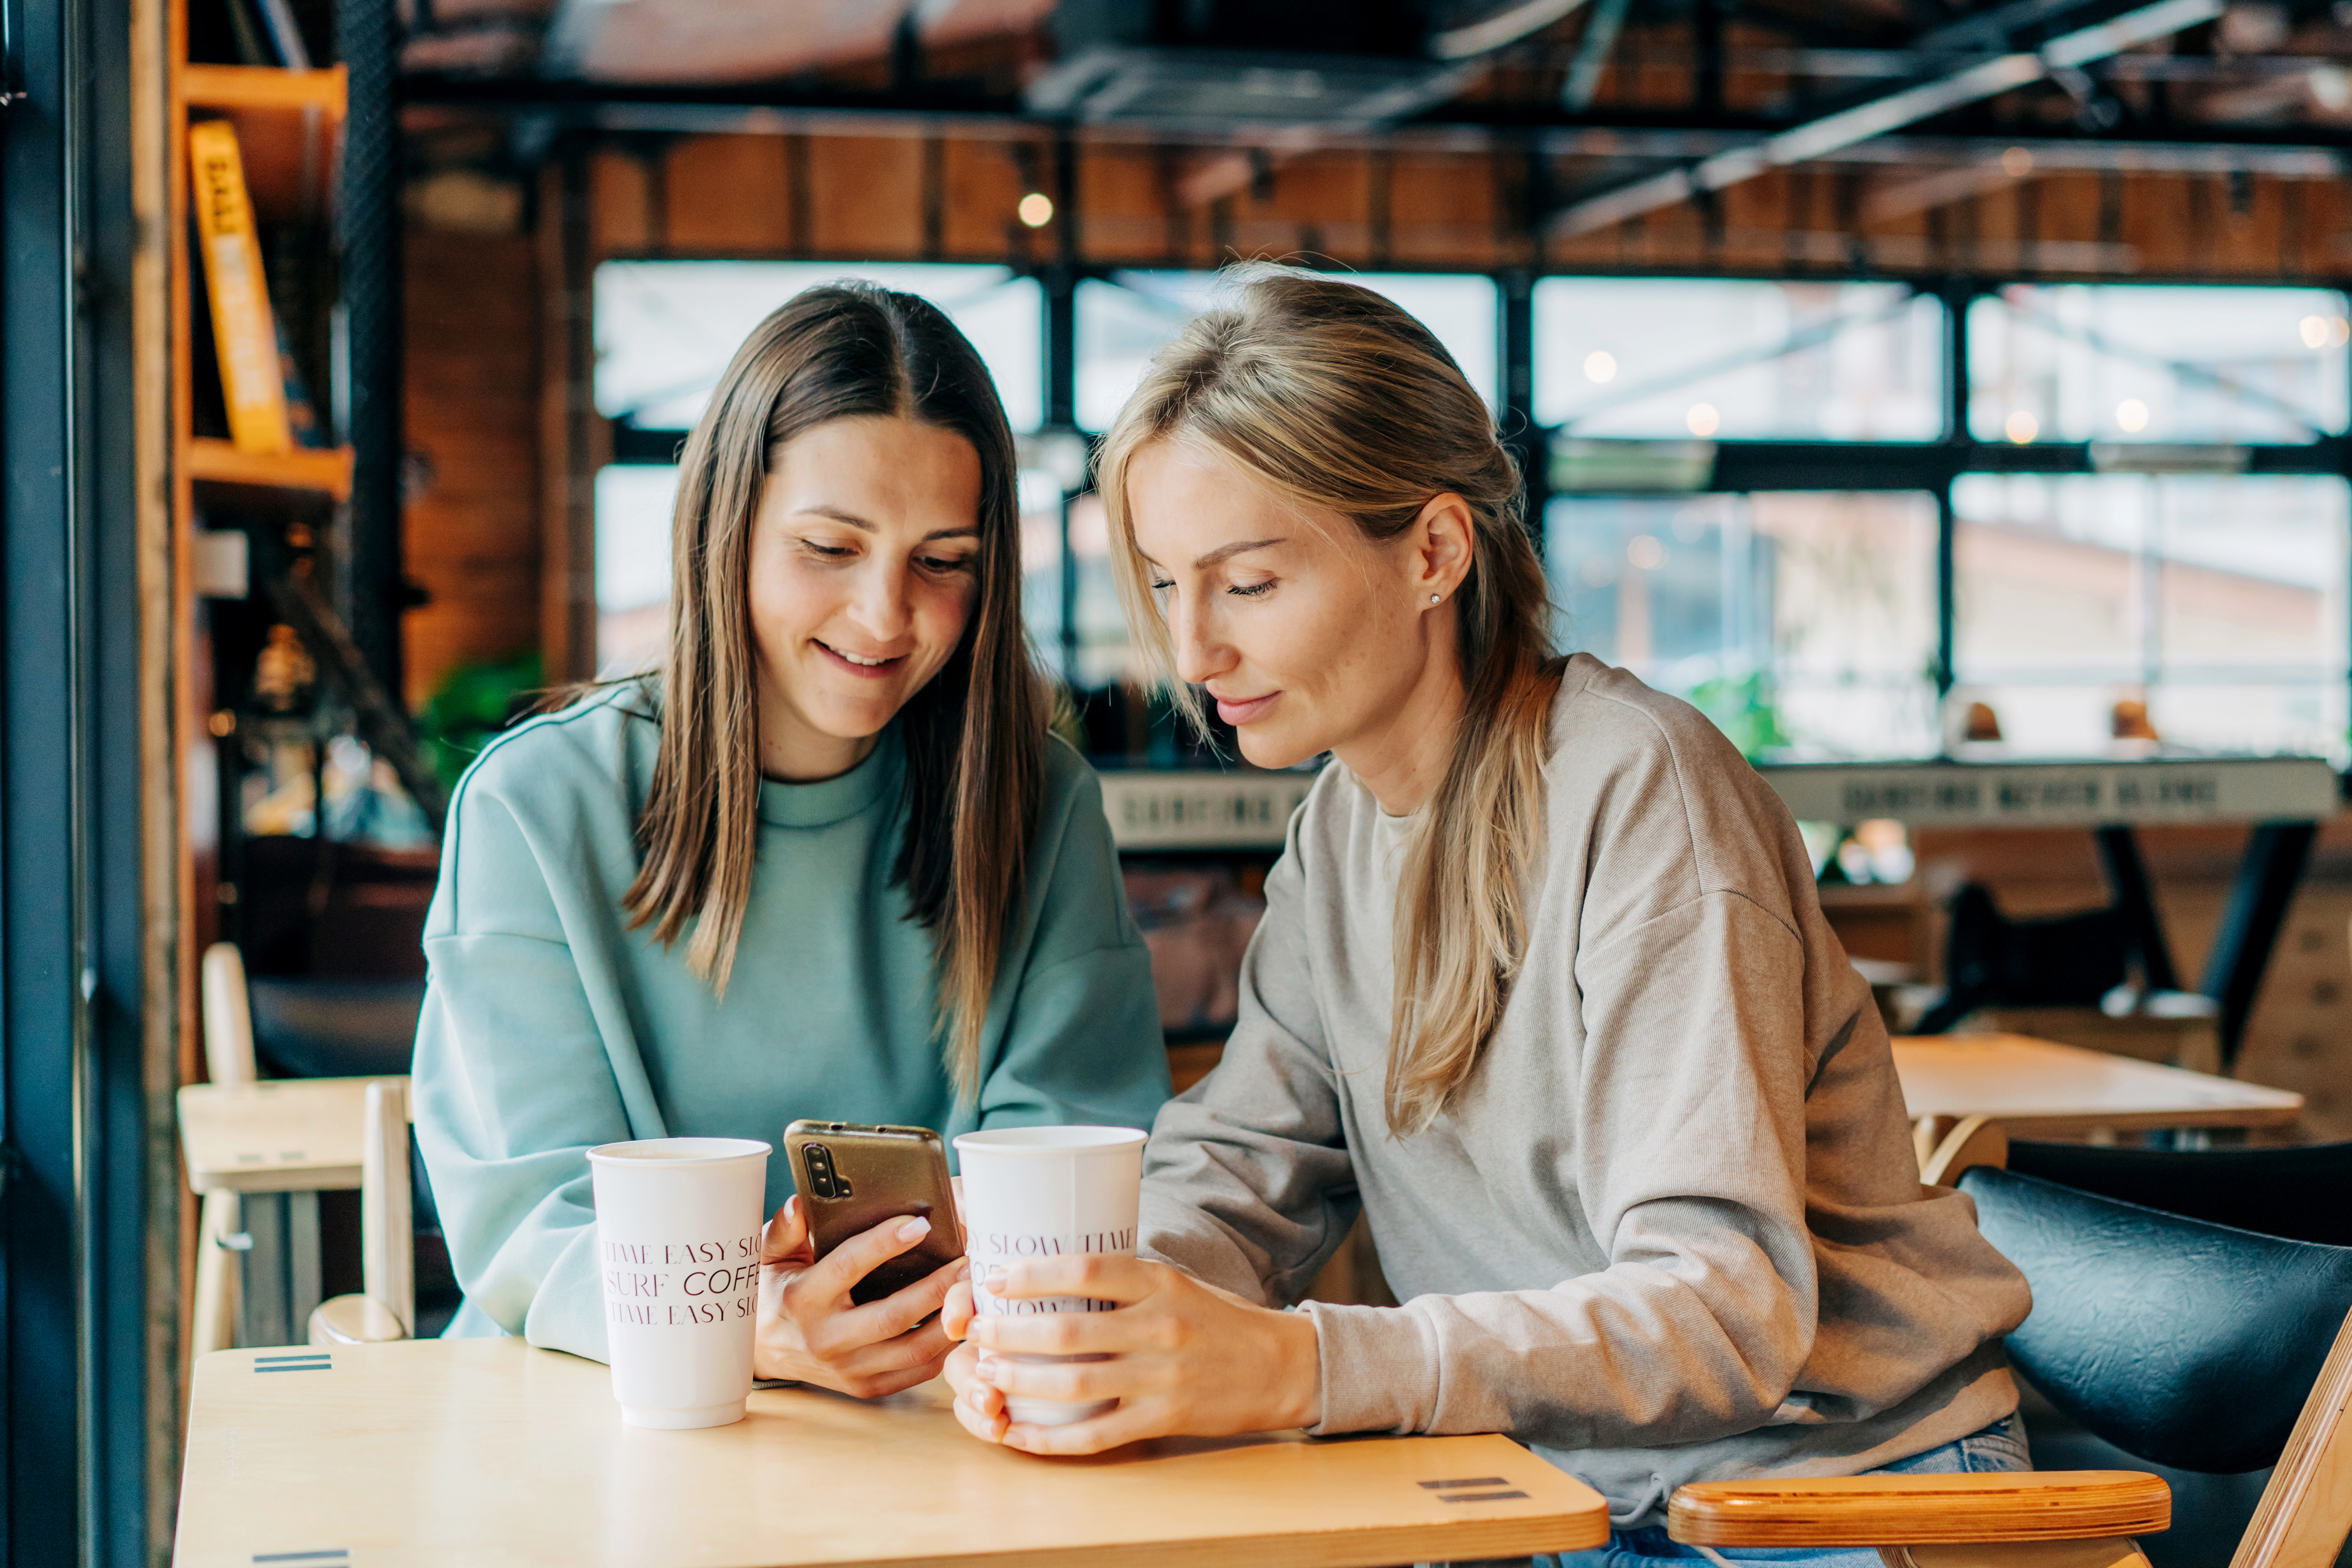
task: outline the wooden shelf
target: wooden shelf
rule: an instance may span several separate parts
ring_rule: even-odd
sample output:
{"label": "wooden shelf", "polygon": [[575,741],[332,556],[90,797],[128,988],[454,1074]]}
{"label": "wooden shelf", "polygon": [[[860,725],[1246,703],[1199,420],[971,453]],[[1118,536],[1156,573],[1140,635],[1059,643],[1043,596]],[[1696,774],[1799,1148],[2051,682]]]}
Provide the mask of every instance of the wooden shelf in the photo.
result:
{"label": "wooden shelf", "polygon": [[182,100],[189,110],[228,120],[236,129],[247,182],[257,216],[265,222],[320,216],[331,207],[347,99],[346,68],[339,64],[324,69],[299,71],[261,67],[189,65],[181,72]]}
{"label": "wooden shelf", "polygon": [[188,454],[189,472],[196,483],[241,489],[314,492],[338,501],[350,498],[353,456],[349,447],[328,449],[299,448],[281,456],[248,453],[224,440],[198,437],[192,441]]}
{"label": "wooden shelf", "polygon": [[331,121],[341,122],[347,110],[347,74],[343,65],[305,71],[263,67],[189,64],[182,72],[183,98],[190,107],[229,110],[294,112],[318,109]]}

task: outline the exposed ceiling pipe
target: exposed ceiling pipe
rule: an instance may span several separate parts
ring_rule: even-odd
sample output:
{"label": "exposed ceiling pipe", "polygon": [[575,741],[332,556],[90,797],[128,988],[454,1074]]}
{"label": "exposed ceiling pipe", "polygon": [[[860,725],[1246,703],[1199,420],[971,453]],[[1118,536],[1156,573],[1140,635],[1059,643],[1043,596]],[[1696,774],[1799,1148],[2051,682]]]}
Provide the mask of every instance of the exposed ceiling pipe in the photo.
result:
{"label": "exposed ceiling pipe", "polygon": [[1587,0],[1522,0],[1499,13],[1480,21],[1433,34],[1429,39],[1428,51],[1433,58],[1448,60],[1463,59],[1485,54],[1517,42],[1566,17],[1582,6]]}
{"label": "exposed ceiling pipe", "polygon": [[1588,110],[1602,79],[1610,57],[1613,52],[1632,0],[1600,0],[1580,40],[1561,93],[1562,106],[1573,113]]}
{"label": "exposed ceiling pipe", "polygon": [[1774,168],[1807,162],[1959,107],[2021,87],[2220,16],[2224,0],[2155,0],[2104,22],[2059,36],[2032,51],[2002,54],[1697,162],[1571,204],[1554,216],[1546,228],[1556,238],[1589,232],[1748,180]]}

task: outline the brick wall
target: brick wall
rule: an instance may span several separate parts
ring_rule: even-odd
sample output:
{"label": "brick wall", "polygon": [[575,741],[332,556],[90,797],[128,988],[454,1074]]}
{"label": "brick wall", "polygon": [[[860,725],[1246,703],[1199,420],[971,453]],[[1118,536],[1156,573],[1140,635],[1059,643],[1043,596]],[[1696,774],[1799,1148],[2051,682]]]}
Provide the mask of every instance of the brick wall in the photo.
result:
{"label": "brick wall", "polygon": [[411,457],[404,546],[407,575],[432,596],[404,617],[406,700],[412,710],[423,703],[451,668],[469,661],[507,658],[536,648],[540,639],[539,384],[539,282],[532,240],[528,234],[439,229],[413,224],[405,237],[405,446]]}

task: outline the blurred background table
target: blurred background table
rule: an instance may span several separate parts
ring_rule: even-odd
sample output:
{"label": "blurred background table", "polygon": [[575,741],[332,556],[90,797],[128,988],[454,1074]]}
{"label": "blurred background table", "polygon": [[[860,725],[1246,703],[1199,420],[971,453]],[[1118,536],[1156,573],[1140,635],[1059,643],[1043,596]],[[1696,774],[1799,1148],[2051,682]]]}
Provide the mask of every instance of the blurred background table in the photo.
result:
{"label": "blurred background table", "polygon": [[1899,1037],[1893,1042],[1895,1063],[1910,1117],[1957,1120],[1979,1114],[1995,1118],[2015,1137],[2105,1140],[2119,1132],[2165,1129],[2262,1128],[2292,1126],[2304,1109],[2300,1094],[2016,1035]]}
{"label": "blurred background table", "polygon": [[236,1338],[245,1344],[278,1345],[300,1342],[309,1316],[323,1296],[318,1194],[361,1186],[365,1095],[368,1077],[186,1085],[177,1091],[177,1110],[188,1183],[196,1194],[236,1192],[245,1261],[238,1295]]}
{"label": "blurred background table", "polygon": [[1605,1500],[1583,1484],[1501,1436],[1313,1441],[1296,1433],[1155,1442],[1087,1459],[1045,1459],[981,1443],[957,1426],[941,1384],[871,1403],[800,1388],[757,1391],[744,1423],[694,1432],[652,1432],[622,1426],[604,1366],[509,1340],[415,1342],[322,1351],[232,1351],[204,1357],[195,1369],[176,1542],[180,1568],[247,1568],[257,1561],[394,1566],[487,1562],[667,1568],[871,1563],[996,1563],[1128,1561],[1177,1568],[1265,1562],[1310,1568],[1517,1556],[1599,1545],[1606,1535]]}

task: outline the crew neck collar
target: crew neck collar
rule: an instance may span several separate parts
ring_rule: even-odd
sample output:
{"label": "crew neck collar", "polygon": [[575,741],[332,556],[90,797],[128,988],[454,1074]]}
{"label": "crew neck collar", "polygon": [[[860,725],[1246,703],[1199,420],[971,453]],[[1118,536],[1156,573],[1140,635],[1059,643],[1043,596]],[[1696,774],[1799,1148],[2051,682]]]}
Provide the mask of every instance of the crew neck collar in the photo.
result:
{"label": "crew neck collar", "polygon": [[760,816],[763,824],[800,828],[826,826],[857,816],[896,790],[903,773],[903,752],[899,724],[894,720],[881,733],[874,749],[854,767],[833,778],[809,783],[787,783],[762,778],[760,794]]}

